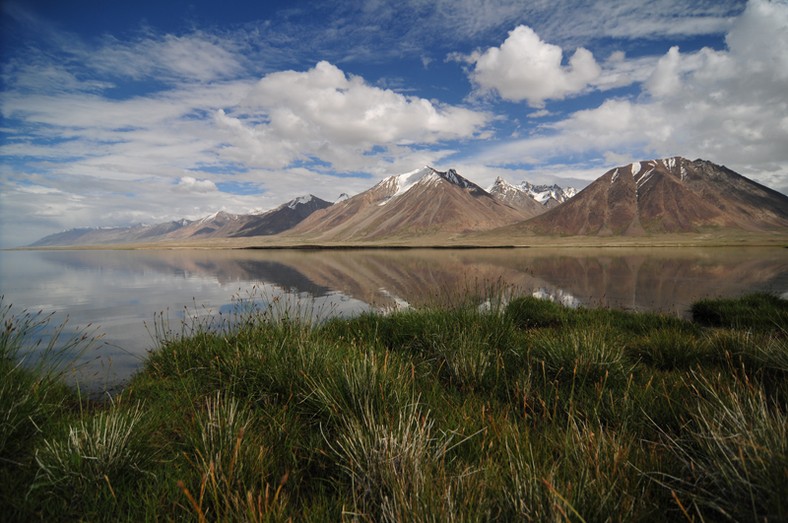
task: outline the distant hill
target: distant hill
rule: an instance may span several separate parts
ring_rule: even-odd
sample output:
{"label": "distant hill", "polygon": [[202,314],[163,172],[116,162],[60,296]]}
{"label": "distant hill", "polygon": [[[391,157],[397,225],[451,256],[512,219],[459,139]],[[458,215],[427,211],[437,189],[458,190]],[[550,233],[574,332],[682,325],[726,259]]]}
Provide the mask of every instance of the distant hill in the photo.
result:
{"label": "distant hill", "polygon": [[191,222],[187,220],[182,220],[150,225],[137,225],[126,227],[97,227],[75,228],[43,237],[30,245],[32,247],[63,246],[96,245],[153,241],[179,230]]}
{"label": "distant hill", "polygon": [[221,211],[198,220],[182,220],[151,225],[136,225],[128,227],[100,228],[85,228],[73,229],[47,236],[30,245],[34,247],[93,245],[150,242],[162,242],[183,240],[272,235],[291,228],[315,211],[333,205],[329,202],[311,195],[294,199],[270,211],[254,214],[233,214]]}
{"label": "distant hill", "polygon": [[486,230],[520,221],[535,215],[501,202],[477,185],[461,176],[453,169],[443,172],[426,166],[417,170],[386,178],[368,190],[314,213],[285,235],[323,241],[364,241],[388,238],[405,238],[432,233],[456,233]]}
{"label": "distant hill", "polygon": [[699,231],[707,227],[734,228],[755,231],[788,228],[788,197],[753,181],[725,167],[700,159],[692,161],[679,157],[638,162],[610,170],[568,201],[518,226],[538,234],[581,235],[632,235]]}

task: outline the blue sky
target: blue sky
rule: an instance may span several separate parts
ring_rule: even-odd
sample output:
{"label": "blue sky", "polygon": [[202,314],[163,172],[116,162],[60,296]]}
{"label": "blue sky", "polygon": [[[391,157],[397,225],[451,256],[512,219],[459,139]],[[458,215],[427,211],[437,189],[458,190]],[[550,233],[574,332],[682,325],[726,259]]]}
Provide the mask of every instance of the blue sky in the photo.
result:
{"label": "blue sky", "polygon": [[78,226],[113,226],[201,217],[219,210],[242,212],[268,209],[307,192],[328,200],[365,190],[384,177],[430,164],[439,169],[453,168],[484,187],[500,175],[512,182],[557,183],[581,188],[610,168],[637,160],[679,155],[715,161],[782,192],[788,192],[788,8],[785,0],[656,0],[527,2],[520,0],[341,0],[282,2],[139,2],[8,0],[2,1],[2,75],[0,147],[0,247],[28,244],[43,235]]}

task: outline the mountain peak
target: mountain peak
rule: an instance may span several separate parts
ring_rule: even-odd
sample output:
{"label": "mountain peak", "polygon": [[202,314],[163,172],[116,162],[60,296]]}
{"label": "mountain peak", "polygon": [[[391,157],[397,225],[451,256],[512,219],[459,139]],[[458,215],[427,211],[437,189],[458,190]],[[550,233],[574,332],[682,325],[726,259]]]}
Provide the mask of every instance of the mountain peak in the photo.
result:
{"label": "mountain peak", "polygon": [[285,204],[290,208],[294,210],[297,206],[309,204],[315,197],[311,194],[307,195],[298,197]]}
{"label": "mountain peak", "polygon": [[788,225],[788,197],[752,181],[729,169],[701,159],[691,161],[679,156],[660,159],[638,161],[609,170],[566,204],[529,222],[528,227],[539,233],[574,235],[639,235],[644,234],[694,232],[710,228],[735,228],[754,231],[784,228]]}
{"label": "mountain peak", "polygon": [[488,187],[487,192],[494,194],[498,193],[499,194],[515,191],[522,192],[522,189],[510,183],[500,176],[497,176],[493,184]]}
{"label": "mountain peak", "polygon": [[383,192],[381,205],[385,205],[390,200],[406,193],[416,186],[429,185],[434,185],[444,181],[464,189],[469,189],[476,195],[484,194],[485,191],[472,182],[459,175],[455,169],[449,169],[446,171],[440,171],[428,165],[426,165],[421,168],[398,175],[390,176],[382,181],[374,187]]}
{"label": "mountain peak", "polygon": [[538,185],[532,184],[527,181],[520,183],[520,188],[541,204],[546,205],[551,207],[564,202],[577,194],[577,190],[572,186],[562,187],[556,184],[548,185]]}

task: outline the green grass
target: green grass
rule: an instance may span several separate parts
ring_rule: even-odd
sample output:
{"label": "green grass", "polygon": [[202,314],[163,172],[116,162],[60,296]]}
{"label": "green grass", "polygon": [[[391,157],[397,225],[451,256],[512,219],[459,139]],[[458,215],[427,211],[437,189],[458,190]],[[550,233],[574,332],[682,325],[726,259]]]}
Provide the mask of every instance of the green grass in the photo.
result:
{"label": "green grass", "polygon": [[[147,520],[248,521],[327,520],[392,521],[643,521],[684,520],[779,521],[788,518],[788,346],[783,301],[758,295],[736,301],[702,302],[706,310],[729,310],[723,323],[599,309],[571,309],[531,298],[516,298],[504,306],[482,309],[467,300],[458,306],[362,316],[310,325],[297,311],[287,315],[244,309],[241,318],[212,331],[206,323],[184,327],[177,336],[160,325],[161,345],[120,395],[107,402],[89,402],[62,384],[61,362],[27,364],[24,331],[39,328],[40,317],[11,315],[5,307],[0,374],[0,511],[6,520]],[[754,323],[754,316],[774,321]]]}
{"label": "green grass", "polygon": [[788,324],[788,302],[776,296],[765,294],[753,294],[736,299],[701,300],[692,305],[691,312],[694,321],[703,325],[755,330],[766,330],[785,329]]}

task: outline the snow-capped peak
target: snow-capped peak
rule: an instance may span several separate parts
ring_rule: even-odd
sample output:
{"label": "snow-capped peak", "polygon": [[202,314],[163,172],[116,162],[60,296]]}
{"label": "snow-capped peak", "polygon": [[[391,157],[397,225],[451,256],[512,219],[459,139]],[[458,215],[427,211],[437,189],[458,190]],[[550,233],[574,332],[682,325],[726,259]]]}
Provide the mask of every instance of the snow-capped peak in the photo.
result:
{"label": "snow-capped peak", "polygon": [[434,172],[439,175],[448,181],[462,188],[467,188],[471,186],[471,183],[467,180],[459,175],[454,169],[450,169],[444,173],[440,173],[436,171]]}
{"label": "snow-capped peak", "polygon": [[215,220],[237,220],[239,215],[231,214],[222,210],[214,213],[199,220],[198,221],[199,224],[207,223],[211,222]]}
{"label": "snow-capped peak", "polygon": [[405,193],[415,185],[422,180],[437,176],[435,170],[428,166],[405,173],[388,177],[383,180],[376,186],[386,191],[386,195],[384,200],[378,205],[385,205],[391,199]]}
{"label": "snow-capped peak", "polygon": [[498,198],[504,200],[526,196],[531,198],[541,205],[554,205],[557,203],[561,203],[572,197],[577,193],[576,189],[569,187],[563,188],[555,184],[551,185],[534,185],[527,181],[524,181],[516,185],[508,182],[499,176],[487,191]]}
{"label": "snow-capped peak", "polygon": [[308,195],[299,197],[294,199],[287,203],[287,206],[292,209],[295,209],[298,205],[302,205],[307,204],[312,201],[314,197],[310,194]]}
{"label": "snow-capped peak", "polygon": [[346,193],[342,192],[344,193],[341,193],[334,203],[338,203],[346,200],[350,198],[350,196]]}
{"label": "snow-capped peak", "polygon": [[502,194],[516,192],[522,192],[522,190],[516,186],[508,182],[504,179],[502,177],[498,176],[495,181],[486,191],[492,194],[497,193]]}
{"label": "snow-capped peak", "polygon": [[222,211],[217,211],[212,214],[202,218],[197,221],[200,223],[206,223],[211,221],[215,219],[219,216]]}
{"label": "snow-capped peak", "polygon": [[417,183],[423,180],[436,176],[436,171],[432,168],[428,166],[424,166],[423,168],[399,175],[393,177],[393,184],[395,190],[391,197],[394,197],[405,193]]}
{"label": "snow-capped peak", "polygon": [[561,203],[576,195],[577,192],[575,188],[571,187],[562,188],[556,184],[550,185],[534,185],[524,180],[520,186],[520,188],[529,194],[537,201],[543,204],[552,198],[558,202]]}
{"label": "snow-capped peak", "polygon": [[391,197],[397,196],[406,192],[419,182],[424,182],[433,183],[442,179],[460,187],[464,189],[475,186],[473,184],[461,176],[453,169],[449,169],[444,172],[439,171],[429,166],[425,166],[421,168],[404,174],[389,177],[380,184],[394,189],[394,193]]}

